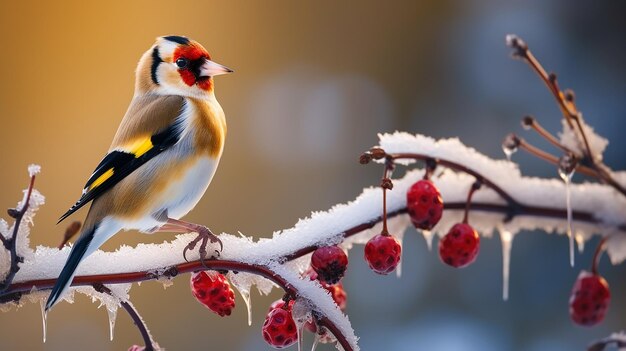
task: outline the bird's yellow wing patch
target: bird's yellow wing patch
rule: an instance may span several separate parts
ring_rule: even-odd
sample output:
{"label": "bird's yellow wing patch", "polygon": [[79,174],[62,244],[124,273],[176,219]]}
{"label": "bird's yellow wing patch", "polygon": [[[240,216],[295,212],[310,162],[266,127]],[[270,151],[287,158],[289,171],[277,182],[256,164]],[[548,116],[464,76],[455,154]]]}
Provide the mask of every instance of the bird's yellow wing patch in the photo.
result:
{"label": "bird's yellow wing patch", "polygon": [[89,190],[91,190],[101,185],[102,184],[112,176],[113,176],[114,172],[114,168],[110,168],[112,169],[109,169],[92,182],[90,186],[89,185]]}
{"label": "bird's yellow wing patch", "polygon": [[143,155],[147,152],[154,147],[154,146],[150,137],[143,138],[137,139],[130,143],[126,145],[122,148],[125,152],[132,153],[137,159]]}

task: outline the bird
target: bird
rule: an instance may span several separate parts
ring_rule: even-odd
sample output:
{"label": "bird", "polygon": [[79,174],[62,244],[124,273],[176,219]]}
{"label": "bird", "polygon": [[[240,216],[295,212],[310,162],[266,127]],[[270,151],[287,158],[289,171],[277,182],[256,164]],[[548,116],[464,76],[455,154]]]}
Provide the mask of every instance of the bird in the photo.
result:
{"label": "bird", "polygon": [[51,309],[67,291],[81,262],[117,233],[124,230],[137,230],[144,233],[166,232],[179,233],[194,232],[198,235],[184,248],[183,257],[200,242],[199,252],[202,263],[207,255],[206,247],[209,242],[219,244],[222,250],[222,243],[207,227],[181,220],[198,203],[212,180],[223,152],[227,129],[225,115],[214,94],[214,77],[234,72],[230,68],[214,62],[206,49],[197,42],[184,36],[170,35],[156,38],[155,43],[140,57],[135,74],[135,90],[130,104],[119,126],[108,151],[88,180],[78,201],[59,218],[59,223],[85,205],[91,202],[80,236],[75,242],[45,305],[45,312]]}

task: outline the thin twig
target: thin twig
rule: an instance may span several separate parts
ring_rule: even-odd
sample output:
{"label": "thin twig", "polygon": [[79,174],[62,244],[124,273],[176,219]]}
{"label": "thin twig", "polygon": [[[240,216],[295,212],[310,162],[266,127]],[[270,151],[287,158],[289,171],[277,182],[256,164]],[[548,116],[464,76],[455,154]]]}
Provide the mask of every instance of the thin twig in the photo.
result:
{"label": "thin twig", "polygon": [[0,293],[5,292],[10,286],[16,274],[20,270],[19,264],[23,262],[23,258],[17,254],[17,239],[20,225],[22,224],[23,217],[28,209],[36,176],[33,174],[31,177],[24,204],[22,208],[18,211],[9,211],[15,220],[12,236],[11,238],[3,238],[3,243],[5,247],[9,246],[10,258],[11,265],[9,271],[4,279],[0,284]]}
{"label": "thin twig", "polygon": [[[478,172],[458,163],[444,159],[438,158],[440,159],[436,159],[437,164],[474,176],[476,179],[480,179],[483,183],[485,185],[491,188],[503,198],[513,209],[522,205],[516,200],[506,191],[482,175]],[[407,159],[427,161],[433,159],[432,156],[414,153],[394,153],[388,155],[393,159]]]}
{"label": "thin twig", "polygon": [[539,124],[536,119],[531,116],[525,116],[522,121],[522,125],[526,128],[530,128],[534,130],[538,134],[553,145],[566,153],[574,153],[574,152],[562,144],[558,139]]}
{"label": "thin twig", "polygon": [[604,169],[606,167],[600,160],[596,160],[591,149],[590,144],[582,123],[582,113],[577,109],[573,99],[573,92],[570,90],[566,93],[560,90],[555,73],[548,74],[532,53],[525,42],[520,38],[514,35],[509,35],[507,38],[507,45],[514,49],[513,56],[523,60],[535,71],[548,88],[554,97],[565,119],[572,130],[577,132],[576,134],[579,140],[584,146],[583,152],[585,159],[596,172],[597,177],[614,188],[623,195],[626,196],[626,187],[614,180],[610,172]]}
{"label": "thin twig", "polygon": [[534,70],[550,91],[556,100],[569,126],[572,128],[574,127],[572,121],[574,114],[570,109],[566,102],[562,93],[558,88],[558,84],[556,79],[556,75],[547,73],[547,72],[529,49],[527,44],[520,38],[514,35],[509,35],[507,38],[507,44],[514,49],[513,56],[522,60],[528,63],[530,67]]}
{"label": "thin twig", "polygon": [[[559,164],[559,158],[555,156],[532,145],[522,138],[518,138],[519,140],[519,148],[524,150],[533,155],[550,163],[557,165]],[[595,178],[600,180],[604,180],[603,179],[596,170],[580,164],[577,164],[576,171],[587,176]]]}
{"label": "thin twig", "polygon": [[481,187],[482,183],[481,179],[477,179],[472,185],[469,191],[468,192],[466,203],[465,211],[464,212],[463,223],[467,224],[468,222],[469,213],[471,205],[471,201],[474,194]]}
{"label": "thin twig", "polygon": [[[145,347],[145,351],[154,351],[155,349],[154,345],[155,343],[150,334],[145,323],[144,322],[133,305],[128,301],[120,299],[120,304],[127,312],[139,330],[142,337],[144,341]],[[93,287],[96,291],[107,294],[115,298],[117,298],[109,288],[102,283],[94,283]]]}

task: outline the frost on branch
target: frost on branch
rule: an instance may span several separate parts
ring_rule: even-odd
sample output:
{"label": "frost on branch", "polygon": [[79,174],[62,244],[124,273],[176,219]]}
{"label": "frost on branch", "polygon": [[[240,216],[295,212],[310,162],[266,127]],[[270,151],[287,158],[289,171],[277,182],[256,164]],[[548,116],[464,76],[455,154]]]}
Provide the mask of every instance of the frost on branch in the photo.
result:
{"label": "frost on branch", "polygon": [[[16,224],[18,225],[18,230],[16,234],[16,253],[26,261],[32,259],[33,255],[33,251],[30,246],[30,232],[33,225],[33,218],[40,206],[45,203],[45,197],[36,190],[33,189],[30,196],[29,206],[23,216],[21,221],[21,225],[15,221],[10,225],[4,218],[0,218],[0,234],[6,239],[12,238],[14,233]],[[0,250],[0,280],[5,278],[10,270],[11,260],[11,255],[10,250]],[[28,189],[23,190],[23,198],[18,203],[15,209],[9,211],[17,211],[23,208],[26,203],[26,199],[28,194]],[[39,165],[29,165],[28,172],[31,178],[35,176],[39,173],[40,169]]]}
{"label": "frost on branch", "polygon": [[[558,209],[564,209],[565,184],[560,180],[522,176],[517,164],[504,160],[494,160],[464,145],[456,138],[436,140],[422,135],[413,135],[406,133],[380,134],[380,146],[389,154],[413,153],[427,155],[432,158],[453,161],[477,172],[504,190],[522,205]],[[615,232],[621,233],[610,240],[617,242],[623,242],[626,223],[626,198],[622,196],[611,187],[603,184],[593,183],[571,185],[572,208],[573,212],[583,212],[592,215],[593,221],[574,221],[575,231],[587,239],[593,234],[609,235]],[[544,218],[520,214],[507,223],[503,223],[503,217],[496,221],[492,218],[475,222],[481,233],[490,233],[502,223],[506,229],[514,234],[520,230],[542,229],[548,232],[565,233],[565,229],[563,219]],[[467,191],[475,178],[464,173],[458,173],[445,168],[439,171],[434,180],[446,202],[464,201]],[[474,195],[476,202],[483,202],[504,204],[507,202],[491,189],[484,187]],[[626,249],[608,249],[613,263],[618,264],[626,258]],[[391,192],[392,198],[397,189],[406,187],[395,182]],[[450,227],[442,224],[437,226],[440,233]],[[408,164],[413,162],[407,160],[396,160]],[[449,219],[449,214],[445,213],[443,220]],[[418,179],[419,175],[414,175],[413,180]],[[390,201],[391,212],[394,204]],[[411,177],[411,171],[406,177]]]}
{"label": "frost on branch", "polygon": [[[595,160],[602,161],[604,151],[609,143],[608,139],[602,137],[595,133],[593,128],[584,122],[581,116],[581,124],[587,138]],[[562,120],[563,130],[559,135],[561,144],[573,151],[580,158],[584,158],[584,145],[581,145],[580,140],[575,130],[564,120]]]}
{"label": "frost on branch", "polygon": [[[265,295],[278,284],[299,301],[300,315],[322,316],[333,328],[332,332],[340,335],[343,347],[358,351],[357,338],[348,319],[337,306],[328,292],[317,281],[302,278],[302,274],[309,266],[311,253],[316,247],[338,245],[347,251],[355,244],[362,244],[381,232],[382,193],[379,187],[366,188],[354,201],[336,206],[325,212],[315,212],[308,218],[300,220],[294,227],[273,233],[272,238],[255,241],[251,238],[226,234],[219,235],[225,247],[220,258],[206,261],[208,269],[227,270],[231,282],[248,301],[253,285]],[[563,234],[567,229],[564,198],[565,186],[561,180],[524,177],[516,165],[508,161],[491,159],[464,145],[457,139],[437,140],[420,135],[395,133],[380,135],[380,145],[387,154],[418,154],[437,160],[442,165],[446,161],[463,167],[464,173],[444,166],[437,167],[431,178],[441,192],[446,209],[440,222],[428,234],[443,235],[462,218],[468,190],[475,182],[478,173],[485,184],[473,196],[471,213],[472,225],[481,235],[490,236],[496,231],[508,242],[521,231],[537,229]],[[150,279],[170,279],[177,274],[204,269],[198,261],[186,265],[180,254],[195,234],[184,234],[161,244],[141,244],[135,247],[123,246],[113,252],[97,251],[80,265],[72,291],[78,290],[99,299],[112,311],[128,300],[129,284],[121,286],[109,285],[114,292],[107,297],[90,287],[95,283],[129,283]],[[571,185],[572,205],[574,216],[573,228],[579,240],[584,241],[596,233],[608,237],[608,252],[614,265],[626,259],[626,220],[622,214],[626,212],[626,200],[607,184],[584,183]],[[47,288],[45,280],[57,277],[70,251],[67,247],[61,249],[39,246],[22,264],[8,293],[28,293],[34,287]],[[391,234],[400,239],[410,223],[406,210],[406,193],[411,186],[423,177],[424,169],[413,169],[394,181],[387,195],[388,229]],[[411,164],[409,160],[398,158],[395,163]],[[193,253],[190,259],[199,260],[198,253]],[[92,281],[80,280],[85,276],[92,276]],[[503,198],[502,191],[509,195],[511,199]],[[9,231],[7,223],[1,230]]]}

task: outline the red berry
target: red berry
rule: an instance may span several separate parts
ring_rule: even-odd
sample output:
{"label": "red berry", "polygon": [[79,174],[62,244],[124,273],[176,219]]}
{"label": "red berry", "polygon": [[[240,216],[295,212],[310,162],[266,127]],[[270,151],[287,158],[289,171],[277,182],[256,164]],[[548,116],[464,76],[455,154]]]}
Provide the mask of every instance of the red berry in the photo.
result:
{"label": "red berry", "polygon": [[[346,307],[347,294],[346,293],[341,282],[331,285],[321,282],[320,283],[324,289],[325,288],[331,295],[334,301],[338,306],[343,311]],[[316,272],[310,269],[303,273],[303,277],[307,277],[311,280],[317,280],[318,276]],[[272,306],[278,302],[277,300]]]}
{"label": "red berry", "polygon": [[467,266],[474,262],[479,252],[480,238],[478,234],[469,224],[463,223],[459,223],[454,225],[446,235],[442,239],[439,243],[439,254],[442,261],[447,264],[453,267],[460,268]]}
{"label": "red berry", "polygon": [[435,185],[429,180],[421,180],[412,185],[412,186],[407,193],[407,209],[413,224],[417,229],[430,230],[440,221],[443,211],[443,201],[439,192]]}
{"label": "red berry", "polygon": [[323,282],[330,284],[335,284],[342,278],[347,268],[348,262],[348,258],[345,252],[337,246],[327,246],[325,247],[321,247],[316,249],[311,258],[311,265],[313,269],[318,275],[318,279]]}
{"label": "red berry", "polygon": [[602,322],[608,309],[610,298],[610,292],[608,284],[602,276],[593,274],[585,271],[582,271],[576,281],[572,291],[569,304],[569,310],[571,319],[577,324],[583,326],[592,326]]}
{"label": "red berry", "polygon": [[288,308],[284,310],[284,301],[280,300],[282,302],[282,306],[270,310],[262,327],[262,333],[263,337],[268,344],[276,349],[280,349],[288,347],[296,343],[298,339],[298,333],[296,325],[291,313],[291,309],[292,303],[290,303]]}
{"label": "red berry", "polygon": [[343,287],[343,285],[340,281],[340,283],[333,285],[328,285],[322,284],[323,287],[330,292],[332,298],[337,305],[342,311],[345,310],[346,306],[347,299],[347,295]]}
{"label": "red berry", "polygon": [[210,273],[203,271],[192,274],[190,282],[192,293],[199,302],[217,314],[223,317],[230,315],[235,306],[235,297],[234,292],[224,275],[212,272]]}
{"label": "red berry", "polygon": [[378,234],[368,241],[365,247],[365,258],[370,268],[376,273],[385,275],[395,270],[395,269],[399,263],[401,254],[401,246],[397,239],[390,235],[386,235]]}

